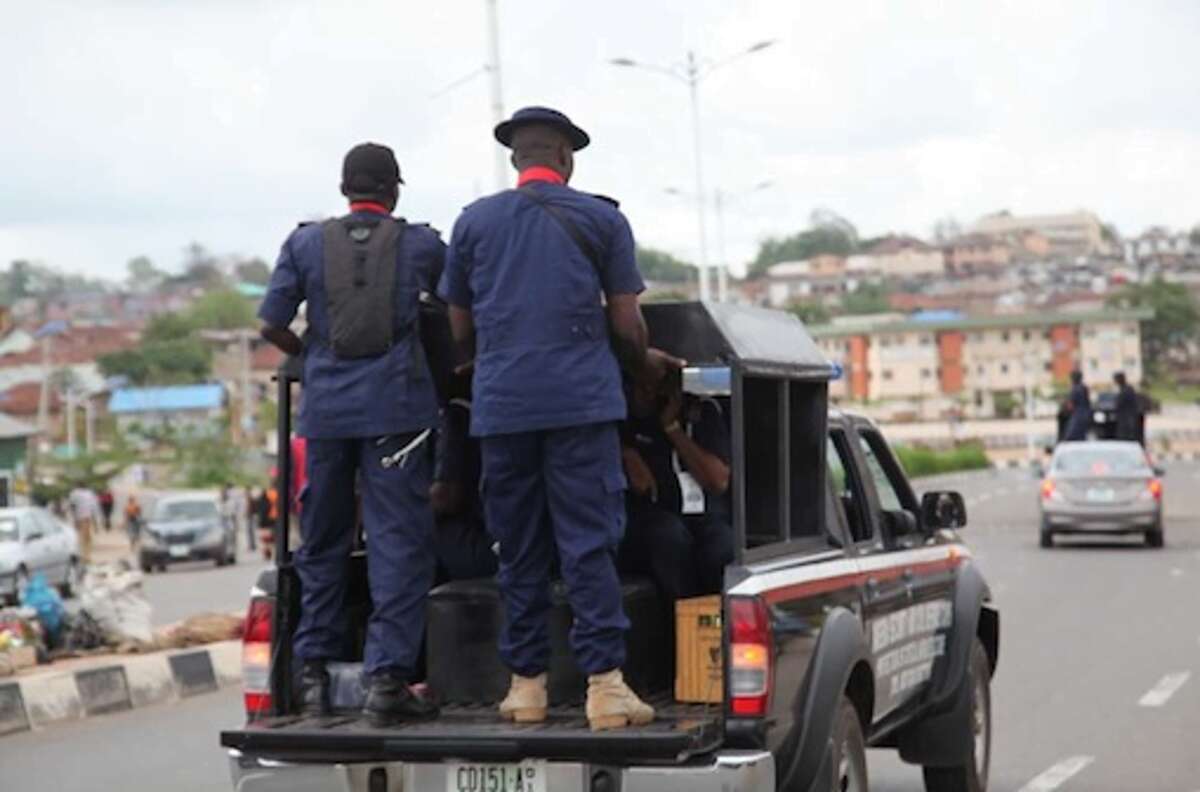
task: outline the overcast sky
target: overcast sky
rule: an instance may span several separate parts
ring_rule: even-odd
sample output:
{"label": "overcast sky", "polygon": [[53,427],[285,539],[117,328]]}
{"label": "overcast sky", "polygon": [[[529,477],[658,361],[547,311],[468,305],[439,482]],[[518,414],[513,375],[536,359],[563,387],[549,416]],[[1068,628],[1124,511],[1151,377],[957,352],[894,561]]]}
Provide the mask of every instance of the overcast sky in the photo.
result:
{"label": "overcast sky", "polygon": [[[698,250],[694,204],[664,189],[695,189],[687,88],[662,75],[608,65],[608,59],[625,56],[665,65],[679,63],[690,48],[717,61],[764,39],[778,38],[776,46],[714,71],[700,87],[706,188],[737,194],[766,179],[774,186],[730,201],[725,217],[726,247],[735,266],[753,256],[759,238],[803,229],[813,207],[828,207],[851,219],[866,236],[900,230],[924,236],[946,214],[967,222],[1001,207],[1024,213],[1091,208],[1128,235],[1156,222],[1184,229],[1200,222],[1200,4],[1194,0],[977,2],[635,1],[499,0],[505,109],[536,103],[560,107],[592,134],[593,145],[578,156],[574,186],[620,198],[640,241],[693,260]],[[339,163],[347,147],[369,138],[395,147],[406,179],[400,212],[449,231],[460,206],[495,187],[487,79],[482,74],[437,97],[438,90],[479,69],[487,59],[485,0],[335,2],[227,0],[0,3],[0,264],[26,257],[68,270],[120,277],[130,257],[145,253],[166,269],[179,268],[185,243],[195,240],[219,254],[259,255],[271,262],[296,220],[340,212]],[[709,213],[710,260],[718,256],[716,218]]]}

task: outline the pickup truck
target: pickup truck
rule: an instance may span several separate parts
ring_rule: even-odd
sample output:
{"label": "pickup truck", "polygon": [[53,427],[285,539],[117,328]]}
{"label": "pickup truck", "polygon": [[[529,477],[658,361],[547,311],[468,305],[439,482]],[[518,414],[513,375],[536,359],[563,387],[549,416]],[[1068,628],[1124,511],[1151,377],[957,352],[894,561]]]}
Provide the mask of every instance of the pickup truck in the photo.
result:
{"label": "pickup truck", "polygon": [[[984,792],[991,758],[991,679],[998,661],[999,616],[983,576],[957,533],[967,524],[963,498],[954,492],[929,492],[919,499],[879,429],[865,418],[828,407],[828,383],[832,370],[798,320],[787,314],[739,306],[686,303],[648,306],[645,315],[655,344],[690,361],[684,390],[721,401],[732,417],[735,561],[726,568],[721,599],[721,690],[713,704],[678,703],[671,693],[676,651],[655,614],[664,611],[647,581],[626,580],[627,611],[632,616],[626,677],[659,711],[651,725],[594,734],[583,717],[581,687],[567,651],[556,651],[550,672],[551,714],[544,724],[518,726],[498,720],[494,704],[506,684],[495,654],[494,582],[454,582],[431,592],[427,644],[428,691],[443,702],[438,720],[377,730],[358,715],[362,695],[353,648],[332,670],[335,716],[302,718],[293,705],[290,641],[298,598],[287,547],[287,516],[277,530],[276,568],[264,571],[251,595],[243,646],[246,726],[221,732],[237,792],[289,791],[588,792],[803,790],[868,790],[866,748],[893,748],[904,761],[922,766],[928,792]],[[363,626],[368,608],[361,552],[348,559],[358,581],[346,617]],[[557,647],[564,646],[570,611],[562,604],[550,616]],[[287,415],[289,377],[280,377],[281,416]]]}

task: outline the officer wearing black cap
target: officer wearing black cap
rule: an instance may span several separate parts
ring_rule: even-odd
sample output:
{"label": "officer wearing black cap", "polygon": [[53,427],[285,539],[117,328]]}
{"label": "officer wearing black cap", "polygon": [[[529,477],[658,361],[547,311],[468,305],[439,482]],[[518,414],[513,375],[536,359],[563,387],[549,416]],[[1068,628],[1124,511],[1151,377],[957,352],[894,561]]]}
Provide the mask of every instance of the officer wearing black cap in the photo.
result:
{"label": "officer wearing black cap", "polygon": [[[356,524],[356,474],[361,497],[372,611],[368,624],[364,657],[366,712],[376,724],[435,716],[438,710],[408,690],[424,629],[424,599],[432,583],[434,560],[431,548],[432,514],[429,501],[432,449],[428,434],[437,423],[438,407],[429,365],[417,335],[419,295],[433,290],[444,263],[445,247],[435,229],[392,217],[402,181],[394,154],[385,146],[367,142],[353,148],[344,158],[341,191],[350,203],[348,215],[300,227],[285,241],[260,310],[264,337],[290,355],[303,355],[303,394],[297,432],[307,439],[307,486],[301,496],[302,545],[294,559],[302,590],[301,611],[293,649],[303,664],[301,695],[303,711],[317,715],[329,710],[327,661],[345,658],[350,640],[345,612],[346,570]],[[304,343],[288,328],[302,302],[306,302],[307,333]]]}
{"label": "officer wearing black cap", "polygon": [[519,173],[518,186],[468,205],[455,224],[440,292],[448,304],[453,332],[466,358],[474,360],[472,434],[481,438],[482,482],[486,527],[499,543],[499,579],[507,613],[499,651],[514,674],[509,695],[500,706],[501,714],[519,722],[539,722],[546,714],[546,673],[550,652],[546,620],[552,560],[558,554],[573,613],[572,646],[579,667],[589,675],[587,715],[594,729],[646,723],[655,715],[623,682],[625,616],[614,560],[624,527],[624,489],[617,424],[627,415],[619,366],[643,377],[660,377],[670,361],[660,353],[649,354],[637,295],[645,288],[635,262],[632,230],[614,202],[569,188],[574,152],[588,146],[589,136],[557,110],[530,106],[495,128],[495,139],[512,150],[511,162]]}

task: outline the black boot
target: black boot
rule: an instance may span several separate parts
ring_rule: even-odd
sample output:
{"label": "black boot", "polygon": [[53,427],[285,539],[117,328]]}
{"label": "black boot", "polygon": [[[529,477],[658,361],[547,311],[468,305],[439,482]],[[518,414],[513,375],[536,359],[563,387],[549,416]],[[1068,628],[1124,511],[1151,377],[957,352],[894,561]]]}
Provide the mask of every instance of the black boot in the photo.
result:
{"label": "black boot", "polygon": [[324,661],[304,661],[299,683],[299,711],[306,716],[326,716],[330,714],[329,695],[330,682]]}
{"label": "black boot", "polygon": [[384,727],[405,721],[416,721],[436,718],[439,713],[438,707],[412,693],[402,675],[389,673],[383,673],[370,676],[367,681],[367,689],[363,711],[373,727]]}

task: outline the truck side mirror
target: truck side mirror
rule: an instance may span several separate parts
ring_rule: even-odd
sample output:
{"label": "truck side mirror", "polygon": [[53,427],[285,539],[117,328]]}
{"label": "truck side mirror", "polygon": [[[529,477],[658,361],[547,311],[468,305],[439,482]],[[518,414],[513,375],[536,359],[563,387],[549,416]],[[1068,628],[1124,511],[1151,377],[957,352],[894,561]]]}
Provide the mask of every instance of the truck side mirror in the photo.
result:
{"label": "truck side mirror", "polygon": [[947,491],[936,491],[927,493],[922,498],[921,507],[922,523],[926,530],[930,531],[940,529],[963,529],[967,523],[967,514],[965,502],[961,494],[957,492]]}

